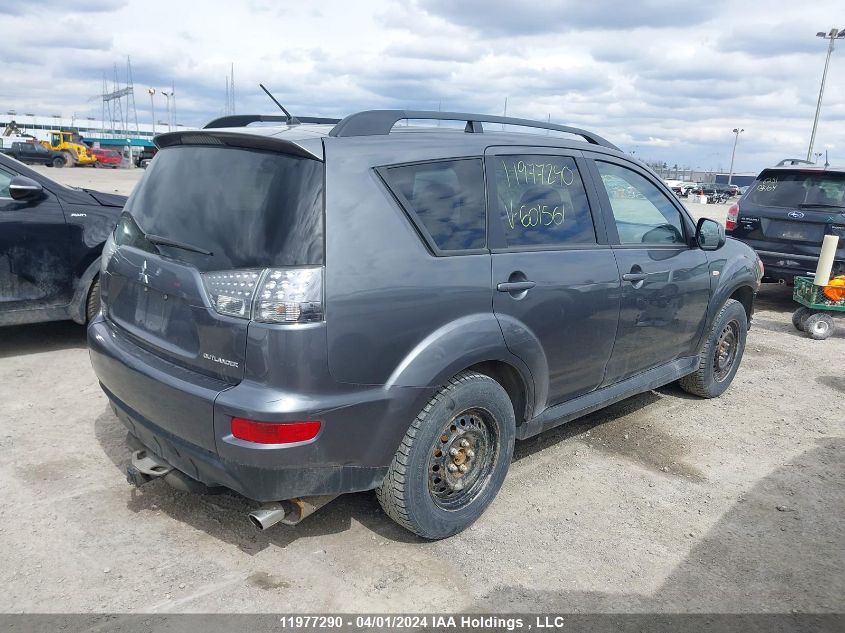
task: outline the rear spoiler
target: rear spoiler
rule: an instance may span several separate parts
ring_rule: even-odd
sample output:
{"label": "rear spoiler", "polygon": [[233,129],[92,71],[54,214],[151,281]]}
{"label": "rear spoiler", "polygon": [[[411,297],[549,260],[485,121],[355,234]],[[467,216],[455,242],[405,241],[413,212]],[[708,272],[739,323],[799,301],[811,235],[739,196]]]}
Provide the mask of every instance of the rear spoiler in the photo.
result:
{"label": "rear spoiler", "polygon": [[318,155],[293,141],[273,136],[244,132],[229,132],[209,130],[191,130],[170,132],[158,135],[152,139],[158,149],[182,145],[204,146],[224,146],[280,152],[311,159],[323,160],[323,155]]}

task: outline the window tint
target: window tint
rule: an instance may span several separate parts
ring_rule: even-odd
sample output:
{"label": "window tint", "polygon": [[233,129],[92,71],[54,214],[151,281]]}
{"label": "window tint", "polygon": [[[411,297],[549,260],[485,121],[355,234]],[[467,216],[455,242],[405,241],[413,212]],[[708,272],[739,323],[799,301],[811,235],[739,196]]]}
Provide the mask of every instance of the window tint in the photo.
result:
{"label": "window tint", "polygon": [[9,186],[13,175],[3,170],[0,170],[0,198],[11,198]]}
{"label": "window tint", "polygon": [[498,215],[503,226],[507,247],[542,245],[551,246],[596,243],[596,236],[584,185],[573,158],[548,155],[513,155],[509,156],[496,156],[493,160],[495,167],[495,190],[497,198]]}
{"label": "window tint", "polygon": [[[125,211],[143,232],[187,243],[212,252],[212,257],[163,245],[154,248],[170,257],[196,265],[200,271],[322,264],[324,260],[323,183],[323,164],[318,161],[277,153],[213,146],[186,146],[161,149],[126,203]],[[123,235],[119,229],[115,235],[119,244]]]}
{"label": "window tint", "polygon": [[815,205],[822,207],[827,206],[845,207],[845,175],[833,173],[820,173],[780,170],[765,170],[756,180],[746,198],[747,202],[760,205],[782,207],[811,207]]}
{"label": "window tint", "polygon": [[596,165],[608,194],[621,244],[685,244],[684,231],[680,212],[658,188],[643,176],[630,169],[606,162],[596,161]]}
{"label": "window tint", "polygon": [[444,251],[453,251],[482,248],[486,247],[486,223],[482,163],[480,158],[408,165],[388,168],[385,173],[388,184],[439,248]]}

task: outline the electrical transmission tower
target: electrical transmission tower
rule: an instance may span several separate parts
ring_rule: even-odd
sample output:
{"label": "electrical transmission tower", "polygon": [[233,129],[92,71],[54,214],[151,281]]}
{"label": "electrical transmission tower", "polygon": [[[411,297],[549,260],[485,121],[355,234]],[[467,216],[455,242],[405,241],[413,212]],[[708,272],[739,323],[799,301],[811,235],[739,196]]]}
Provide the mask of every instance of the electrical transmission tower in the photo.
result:
{"label": "electrical transmission tower", "polygon": [[103,76],[103,92],[99,96],[102,101],[102,117],[104,132],[107,120],[109,124],[109,132],[113,138],[119,136],[124,136],[130,133],[130,122],[134,122],[135,134],[139,134],[139,129],[135,101],[130,59],[127,56],[127,65],[126,70],[127,76],[126,85],[121,87],[118,75],[117,64],[114,65],[114,79],[111,90],[108,89],[107,78]]}

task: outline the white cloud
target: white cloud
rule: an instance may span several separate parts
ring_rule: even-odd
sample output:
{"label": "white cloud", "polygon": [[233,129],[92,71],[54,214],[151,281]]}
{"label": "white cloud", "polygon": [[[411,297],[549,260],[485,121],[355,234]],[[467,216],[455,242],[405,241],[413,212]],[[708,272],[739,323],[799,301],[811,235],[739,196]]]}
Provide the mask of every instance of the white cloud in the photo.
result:
{"label": "white cloud", "polygon": [[[553,1],[439,0],[305,3],[253,0],[249,2],[136,0],[115,3],[108,0],[22,2],[10,0],[0,5],[4,35],[0,40],[0,109],[54,114],[98,115],[103,76],[113,79],[115,63],[122,76],[127,54],[132,58],[140,120],[150,120],[146,87],[176,86],[179,122],[198,125],[220,114],[224,106],[224,82],[231,62],[235,63],[239,113],[274,109],[256,85],[263,82],[295,113],[341,116],[360,109],[387,107],[478,111],[500,114],[507,96],[509,115],[558,121],[591,129],[642,157],[695,166],[726,166],[736,125],[746,128],[737,157],[738,169],[754,171],[785,156],[805,155],[826,45],[814,33],[835,26],[838,3],[831,0],[800,4],[751,1],[740,3],[647,0],[638,3]],[[845,44],[834,53],[816,146],[845,155]]]}

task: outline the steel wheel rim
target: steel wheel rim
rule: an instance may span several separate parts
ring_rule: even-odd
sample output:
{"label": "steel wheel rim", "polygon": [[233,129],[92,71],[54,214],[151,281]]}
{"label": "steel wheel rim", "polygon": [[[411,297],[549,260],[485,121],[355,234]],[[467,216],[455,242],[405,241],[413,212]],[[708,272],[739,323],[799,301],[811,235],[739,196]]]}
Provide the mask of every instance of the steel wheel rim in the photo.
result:
{"label": "steel wheel rim", "polygon": [[716,350],[713,363],[714,373],[714,377],[717,382],[721,382],[725,380],[732,370],[737,354],[739,343],[739,327],[737,321],[730,321],[724,328],[720,334],[716,342]]}
{"label": "steel wheel rim", "polygon": [[427,471],[429,492],[434,503],[442,509],[452,511],[460,510],[473,502],[486,488],[491,478],[498,456],[498,435],[492,414],[484,409],[472,408],[453,416],[443,428],[436,439],[429,458]]}

